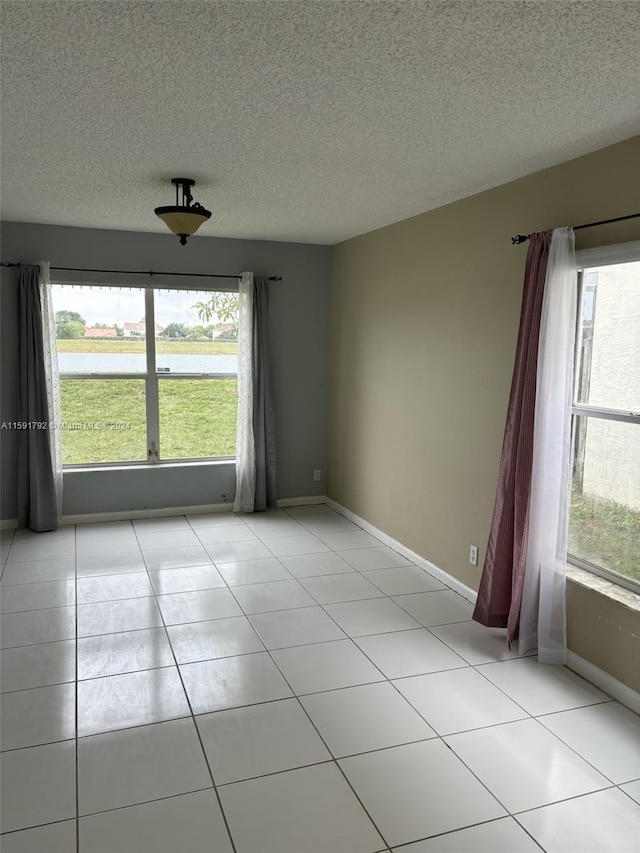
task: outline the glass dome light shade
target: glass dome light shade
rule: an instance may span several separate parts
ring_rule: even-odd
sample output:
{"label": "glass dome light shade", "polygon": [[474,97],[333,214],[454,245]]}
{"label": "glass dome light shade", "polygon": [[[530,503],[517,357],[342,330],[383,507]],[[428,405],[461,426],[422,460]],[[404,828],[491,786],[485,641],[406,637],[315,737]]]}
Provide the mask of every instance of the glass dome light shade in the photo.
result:
{"label": "glass dome light shade", "polygon": [[177,235],[183,235],[190,236],[196,233],[200,226],[211,217],[211,212],[202,207],[196,208],[189,208],[181,206],[163,206],[155,209],[156,214],[167,226],[171,232]]}

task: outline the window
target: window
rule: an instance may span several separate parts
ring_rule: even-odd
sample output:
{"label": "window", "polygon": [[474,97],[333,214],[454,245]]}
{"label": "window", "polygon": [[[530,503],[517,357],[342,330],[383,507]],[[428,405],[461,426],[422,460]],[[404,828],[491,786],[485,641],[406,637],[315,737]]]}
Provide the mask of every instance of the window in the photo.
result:
{"label": "window", "polygon": [[[580,272],[580,295],[576,344],[575,392],[573,409],[572,490],[569,537],[570,562],[636,590],[640,590],[640,250],[637,260],[624,260],[603,265],[583,266]],[[615,255],[614,246],[602,256]]]}
{"label": "window", "polygon": [[61,391],[63,465],[92,465],[235,457],[237,398],[237,293],[64,285],[52,285]]}

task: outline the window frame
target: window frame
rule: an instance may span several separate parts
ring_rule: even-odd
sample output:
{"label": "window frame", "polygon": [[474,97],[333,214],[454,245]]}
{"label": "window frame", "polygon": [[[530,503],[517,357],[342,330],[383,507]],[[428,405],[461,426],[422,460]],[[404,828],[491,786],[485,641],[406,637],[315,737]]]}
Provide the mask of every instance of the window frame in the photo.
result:
{"label": "window frame", "polygon": [[[640,261],[640,241],[633,241],[628,243],[618,244],[576,251],[575,256],[577,280],[576,343],[579,339],[581,309],[583,299],[584,271],[599,267]],[[608,420],[635,424],[640,429],[640,412],[612,409],[575,402],[577,389],[575,381],[571,410],[571,432],[573,437],[576,417],[592,417]],[[593,563],[568,551],[567,556],[567,563],[589,572],[603,579],[636,593],[640,593],[640,582]],[[574,365],[576,379],[578,367],[578,350],[576,346]],[[573,484],[573,471],[569,482]]]}
{"label": "window frame", "polygon": [[63,463],[63,471],[95,469],[164,466],[199,463],[235,462],[236,455],[226,456],[176,457],[160,458],[160,437],[159,380],[185,379],[202,380],[237,379],[237,371],[233,373],[158,373],[156,364],[155,309],[155,292],[165,290],[181,290],[201,293],[238,292],[234,290],[224,291],[194,287],[184,288],[137,285],[120,285],[112,283],[89,283],[54,281],[51,283],[58,286],[119,289],[140,289],[144,290],[145,308],[145,346],[146,368],[145,373],[68,373],[59,372],[59,380],[76,380],[81,381],[101,379],[107,380],[122,379],[136,379],[145,381],[145,420],[147,444],[147,456],[144,460],[74,463]]}

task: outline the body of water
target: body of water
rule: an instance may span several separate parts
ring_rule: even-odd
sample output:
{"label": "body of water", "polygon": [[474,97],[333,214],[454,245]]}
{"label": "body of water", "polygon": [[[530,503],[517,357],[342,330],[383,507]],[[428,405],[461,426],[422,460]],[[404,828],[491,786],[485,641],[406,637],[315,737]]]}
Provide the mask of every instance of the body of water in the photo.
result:
{"label": "body of water", "polygon": [[[141,353],[58,353],[59,373],[127,373],[146,372],[146,356]],[[237,370],[237,356],[213,354],[176,355],[156,354],[156,365],[159,372],[166,372],[161,368],[169,368],[169,373],[228,373],[235,374]]]}

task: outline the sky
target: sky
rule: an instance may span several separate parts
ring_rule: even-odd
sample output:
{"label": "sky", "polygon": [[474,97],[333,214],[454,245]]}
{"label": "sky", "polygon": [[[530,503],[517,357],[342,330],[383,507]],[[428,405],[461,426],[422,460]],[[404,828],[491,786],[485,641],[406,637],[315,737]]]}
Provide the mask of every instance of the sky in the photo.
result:
{"label": "sky", "polygon": [[[144,290],[118,287],[110,288],[84,287],[80,285],[52,285],[54,311],[67,310],[78,312],[85,320],[88,327],[97,323],[122,326],[126,322],[139,322],[144,318],[145,310]],[[190,291],[156,291],[155,308],[155,322],[165,327],[172,322],[183,323],[188,326],[201,325],[209,325],[198,318],[197,311],[191,307],[197,302],[206,300],[206,293]],[[215,325],[220,322],[214,314],[208,324]]]}

